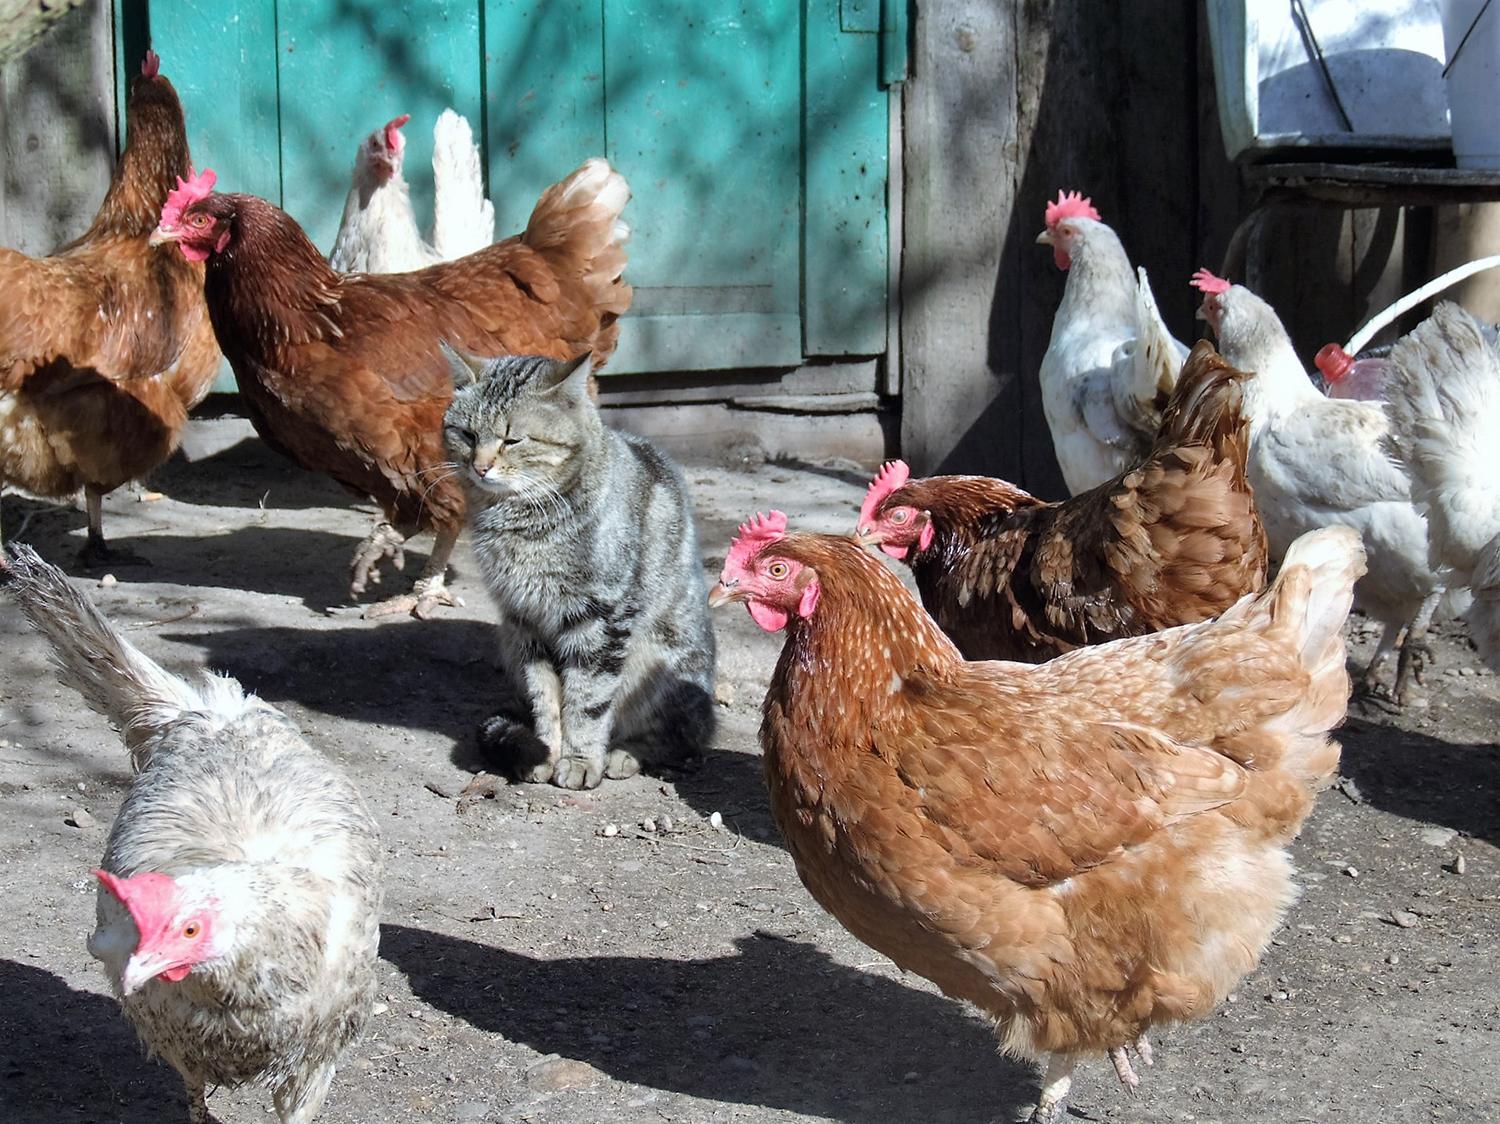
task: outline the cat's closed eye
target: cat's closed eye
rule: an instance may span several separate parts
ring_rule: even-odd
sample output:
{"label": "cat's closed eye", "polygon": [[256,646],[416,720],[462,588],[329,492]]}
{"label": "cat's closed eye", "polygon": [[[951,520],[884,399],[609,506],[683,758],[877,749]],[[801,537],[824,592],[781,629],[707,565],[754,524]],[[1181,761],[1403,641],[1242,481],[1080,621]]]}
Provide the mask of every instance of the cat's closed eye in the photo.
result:
{"label": "cat's closed eye", "polygon": [[475,443],[475,434],[471,431],[462,427],[448,426],[445,429],[445,437],[448,442],[457,446],[472,448]]}
{"label": "cat's closed eye", "polygon": [[502,439],[503,446],[508,447],[513,447],[528,439],[524,436],[508,436]]}

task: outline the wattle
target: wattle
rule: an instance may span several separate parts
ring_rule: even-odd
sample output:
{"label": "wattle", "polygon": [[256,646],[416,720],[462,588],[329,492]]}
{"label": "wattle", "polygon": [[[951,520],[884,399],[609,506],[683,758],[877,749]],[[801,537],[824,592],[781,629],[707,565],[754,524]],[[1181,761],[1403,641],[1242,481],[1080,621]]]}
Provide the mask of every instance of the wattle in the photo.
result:
{"label": "wattle", "polygon": [[188,261],[199,262],[206,260],[209,255],[209,251],[186,243],[179,243],[180,248],[183,255]]}
{"label": "wattle", "polygon": [[905,546],[884,543],[880,543],[880,548],[884,553],[896,560],[904,560],[909,552],[909,547]]}
{"label": "wattle", "polygon": [[787,612],[756,601],[749,601],[748,605],[749,613],[757,625],[767,632],[776,632],[786,628],[790,616]]}
{"label": "wattle", "polygon": [[1061,270],[1066,270],[1070,268],[1071,264],[1071,259],[1069,255],[1061,246],[1055,245],[1053,248],[1055,266]]}

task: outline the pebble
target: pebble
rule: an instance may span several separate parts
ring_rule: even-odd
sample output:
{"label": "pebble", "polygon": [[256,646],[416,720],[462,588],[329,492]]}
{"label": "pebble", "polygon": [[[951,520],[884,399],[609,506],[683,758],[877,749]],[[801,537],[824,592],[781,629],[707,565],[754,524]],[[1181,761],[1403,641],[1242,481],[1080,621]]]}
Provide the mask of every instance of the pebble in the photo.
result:
{"label": "pebble", "polygon": [[1386,957],[1385,962],[1389,965],[1398,965],[1400,961],[1399,956],[1395,954],[1391,954]]}
{"label": "pebble", "polygon": [[1409,911],[1399,910],[1393,912],[1391,916],[1392,920],[1398,927],[1405,928],[1412,928],[1417,927],[1420,923],[1420,919],[1416,914]]}
{"label": "pebble", "polygon": [[97,822],[96,818],[85,809],[80,808],[72,811],[63,819],[65,824],[79,829],[83,829],[92,826]]}
{"label": "pebble", "polygon": [[1464,855],[1458,854],[1448,865],[1448,869],[1456,875],[1464,875],[1466,871],[1466,861]]}
{"label": "pebble", "polygon": [[1434,826],[1421,829],[1420,838],[1423,843],[1429,846],[1441,848],[1448,847],[1458,835],[1457,831],[1451,828]]}
{"label": "pebble", "polygon": [[651,818],[647,818],[641,823],[642,830],[647,833],[655,833],[657,830],[657,824],[655,820]]}
{"label": "pebble", "polygon": [[715,688],[714,695],[716,703],[723,707],[731,707],[734,703],[736,691],[733,684],[726,681],[720,681]]}
{"label": "pebble", "polygon": [[718,811],[713,811],[708,818],[709,825],[715,829],[721,829],[723,826],[723,819],[722,814]]}
{"label": "pebble", "polygon": [[601,830],[600,834],[606,838],[613,838],[619,834],[619,826],[613,823],[607,823]]}
{"label": "pebble", "polygon": [[554,1056],[540,1061],[527,1070],[526,1077],[528,1083],[532,1088],[548,1092],[553,1092],[583,1087],[595,1083],[603,1076],[597,1069],[579,1060]]}
{"label": "pebble", "polygon": [[675,827],[674,821],[670,815],[663,815],[659,821],[659,830],[663,833],[671,833]]}
{"label": "pebble", "polygon": [[106,573],[100,578],[100,587],[112,587],[118,584],[118,580],[114,574],[110,573]]}
{"label": "pebble", "polygon": [[1349,877],[1355,879],[1359,878],[1359,872],[1357,868],[1351,865],[1343,868],[1343,873]]}

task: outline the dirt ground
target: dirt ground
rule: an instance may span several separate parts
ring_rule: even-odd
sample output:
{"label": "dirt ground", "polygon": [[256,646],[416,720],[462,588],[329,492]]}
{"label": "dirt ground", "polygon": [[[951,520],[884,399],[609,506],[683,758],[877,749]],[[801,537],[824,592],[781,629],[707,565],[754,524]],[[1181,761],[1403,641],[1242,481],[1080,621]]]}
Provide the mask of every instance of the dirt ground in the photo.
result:
{"label": "dirt ground", "polygon": [[[586,795],[524,785],[464,808],[454,798],[476,766],[472,732],[496,699],[489,608],[471,560],[459,554],[456,584],[469,604],[434,621],[368,622],[341,606],[347,560],[370,518],[330,483],[299,471],[220,421],[199,430],[200,460],[175,459],[151,481],[166,497],[149,501],[123,490],[106,505],[110,539],[154,563],[81,580],[139,646],[175,669],[210,663],[283,708],[359,782],[383,826],[388,859],[380,1015],[348,1055],[321,1120],[328,1123],[841,1121],[855,1123],[1014,1120],[1036,1097],[1031,1067],[996,1056],[985,1022],[850,938],[804,892],[768,818],[757,747],[758,707],[780,644],[736,609],[718,615],[722,726],[713,752],[691,772],[612,783]],[[1494,749],[1500,694],[1454,623],[1441,628],[1425,701],[1402,715],[1354,714],[1343,730],[1345,782],[1322,796],[1294,851],[1305,891],[1262,965],[1215,1018],[1164,1034],[1137,1096],[1124,1096],[1102,1058],[1087,1063],[1075,1088],[1073,1118],[1125,1122],[1500,1121],[1500,853],[1500,758]],[[37,639],[0,603],[0,871],[0,1121],[154,1124],[185,1119],[176,1075],[144,1057],[83,946],[94,916],[92,869],[128,781],[125,753],[106,725],[56,682]],[[861,470],[772,464],[735,471],[691,467],[705,560],[715,574],[736,522],[757,507],[782,506],[799,528],[850,529],[867,476]],[[4,522],[51,559],[70,561],[82,541],[82,514],[6,496]],[[223,1124],[271,1120],[262,1090],[218,1091],[209,1104]],[[1374,630],[1351,621],[1355,654],[1368,655]]]}

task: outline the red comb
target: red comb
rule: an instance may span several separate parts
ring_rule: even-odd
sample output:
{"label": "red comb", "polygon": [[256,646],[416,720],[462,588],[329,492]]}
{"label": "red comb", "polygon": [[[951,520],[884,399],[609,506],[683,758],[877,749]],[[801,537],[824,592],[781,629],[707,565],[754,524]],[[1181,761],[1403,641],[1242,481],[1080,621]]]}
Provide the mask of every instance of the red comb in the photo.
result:
{"label": "red comb", "polygon": [[209,196],[216,182],[216,173],[206,168],[201,174],[191,175],[186,179],[178,177],[177,188],[170,192],[163,207],[160,220],[161,227],[166,230],[173,230],[181,220],[182,212],[190,205]]}
{"label": "red comb", "polygon": [[157,872],[145,872],[127,878],[123,878],[101,869],[93,872],[103,887],[111,892],[128,910],[142,937],[160,927],[159,918],[174,907],[176,895],[176,883],[170,876]]}
{"label": "red comb", "polygon": [[400,146],[401,138],[399,130],[410,121],[411,114],[403,114],[394,118],[385,125],[384,130],[386,147],[393,152]]}
{"label": "red comb", "polygon": [[1315,357],[1315,365],[1329,383],[1337,382],[1348,374],[1354,364],[1354,360],[1338,343],[1329,343],[1319,350]]}
{"label": "red comb", "polygon": [[726,574],[732,570],[743,571],[751,560],[763,547],[784,537],[787,524],[785,513],[773,509],[767,514],[758,513],[752,518],[739,526],[737,536],[732,543],[726,559],[724,570]]}
{"label": "red comb", "polygon": [[1093,206],[1090,198],[1083,197],[1081,192],[1065,192],[1060,190],[1058,200],[1048,203],[1045,212],[1045,224],[1050,228],[1066,218],[1081,217],[1099,221],[1101,216]]}
{"label": "red comb", "polygon": [[160,67],[160,58],[153,50],[147,49],[141,65],[141,75],[147,78],[153,78],[158,76]]}
{"label": "red comb", "polygon": [[860,511],[859,521],[861,527],[872,521],[881,502],[893,492],[905,485],[910,476],[909,466],[902,459],[884,463],[868,490]]}
{"label": "red comb", "polygon": [[1201,268],[1192,275],[1191,284],[1200,291],[1206,294],[1214,294],[1226,292],[1231,286],[1230,282],[1213,274],[1205,268]]}

